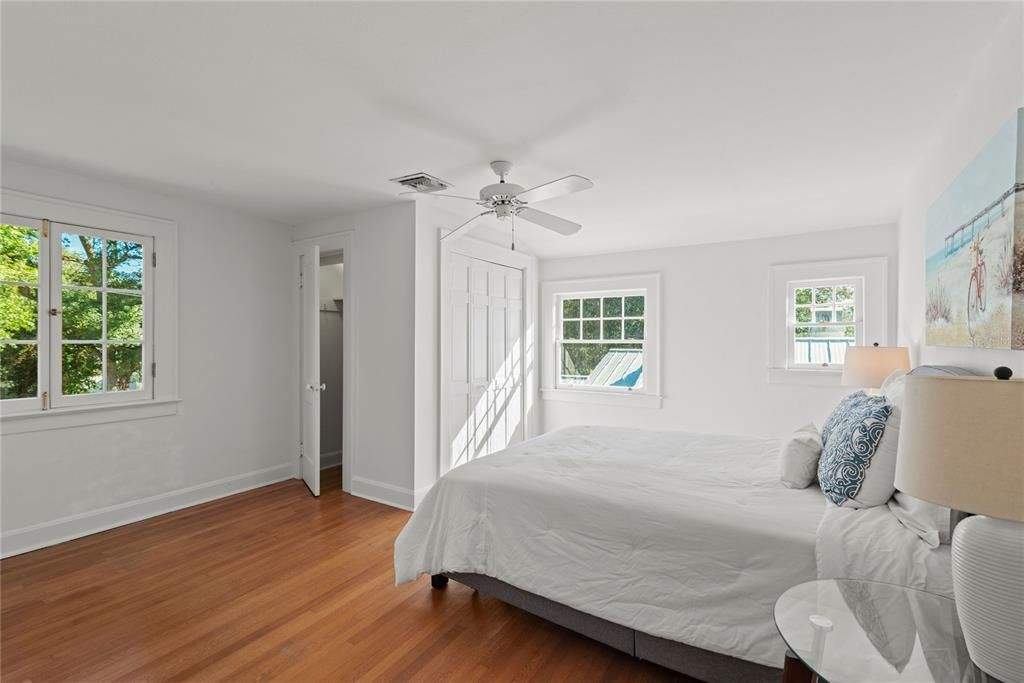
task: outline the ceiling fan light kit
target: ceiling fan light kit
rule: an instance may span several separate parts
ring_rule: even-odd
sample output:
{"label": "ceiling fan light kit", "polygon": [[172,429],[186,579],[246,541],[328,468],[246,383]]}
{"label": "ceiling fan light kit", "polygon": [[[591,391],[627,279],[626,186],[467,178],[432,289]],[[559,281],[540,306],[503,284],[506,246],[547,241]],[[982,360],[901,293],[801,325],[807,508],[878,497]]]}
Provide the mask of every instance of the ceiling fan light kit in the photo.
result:
{"label": "ceiling fan light kit", "polygon": [[[514,219],[517,217],[563,235],[573,235],[583,227],[579,224],[533,208],[527,205],[592,188],[594,183],[583,176],[571,175],[528,189],[516,184],[507,182],[506,177],[511,173],[512,163],[504,160],[491,161],[490,167],[499,178],[498,182],[486,186],[479,191],[479,199],[454,195],[438,194],[433,190],[418,190],[402,193],[406,195],[424,194],[428,193],[432,196],[471,201],[487,209],[443,236],[442,240],[460,236],[472,228],[475,220],[488,215],[494,215],[500,220],[510,220],[512,227],[512,249],[515,250],[514,233]],[[433,177],[422,173],[402,178]],[[403,183],[411,188],[415,185]],[[395,179],[398,183],[403,179]]]}

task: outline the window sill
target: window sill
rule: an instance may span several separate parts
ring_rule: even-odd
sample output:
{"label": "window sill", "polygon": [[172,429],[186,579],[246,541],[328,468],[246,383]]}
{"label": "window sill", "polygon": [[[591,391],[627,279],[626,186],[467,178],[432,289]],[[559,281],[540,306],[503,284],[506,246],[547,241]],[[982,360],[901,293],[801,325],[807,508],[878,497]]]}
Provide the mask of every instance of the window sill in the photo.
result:
{"label": "window sill", "polygon": [[840,386],[842,370],[826,369],[803,369],[769,368],[767,372],[767,380],[769,384],[789,384],[831,386]]}
{"label": "window sill", "polygon": [[57,408],[44,411],[0,415],[0,435],[7,435],[67,428],[167,416],[177,414],[180,398],[151,400],[143,402],[86,406],[66,408]]}
{"label": "window sill", "polygon": [[662,405],[662,397],[658,395],[628,392],[613,392],[564,389],[542,388],[541,395],[543,400],[548,400],[589,404],[596,404],[645,408],[660,409]]}

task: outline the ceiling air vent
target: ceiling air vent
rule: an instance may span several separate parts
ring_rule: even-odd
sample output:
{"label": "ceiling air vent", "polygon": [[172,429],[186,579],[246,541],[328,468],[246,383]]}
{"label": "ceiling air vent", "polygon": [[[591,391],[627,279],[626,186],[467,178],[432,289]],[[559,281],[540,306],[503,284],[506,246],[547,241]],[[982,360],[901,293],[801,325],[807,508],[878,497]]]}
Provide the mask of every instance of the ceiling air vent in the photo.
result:
{"label": "ceiling air vent", "polygon": [[445,190],[451,187],[451,184],[428,174],[420,172],[390,179],[390,180],[414,191],[427,193]]}

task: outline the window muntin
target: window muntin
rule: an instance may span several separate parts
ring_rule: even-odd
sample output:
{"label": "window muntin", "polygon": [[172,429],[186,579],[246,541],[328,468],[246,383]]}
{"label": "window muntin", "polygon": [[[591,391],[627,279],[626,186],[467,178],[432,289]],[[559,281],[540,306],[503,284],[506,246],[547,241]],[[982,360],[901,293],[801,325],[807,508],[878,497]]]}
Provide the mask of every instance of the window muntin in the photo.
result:
{"label": "window muntin", "polygon": [[793,367],[816,368],[835,368],[843,365],[848,347],[863,344],[862,282],[857,278],[850,279],[794,281],[788,283],[787,308],[788,366]]}
{"label": "window muntin", "polygon": [[643,374],[645,362],[646,293],[641,291],[560,294],[556,299],[558,315],[557,386],[564,388],[599,389],[618,391],[638,391],[644,388]]}
{"label": "window muntin", "polygon": [[[130,401],[150,398],[154,395],[145,370],[152,362],[152,334],[151,237],[8,216],[4,216],[0,230],[1,291],[0,296],[0,404],[4,411]],[[34,305],[35,315],[28,315]]]}

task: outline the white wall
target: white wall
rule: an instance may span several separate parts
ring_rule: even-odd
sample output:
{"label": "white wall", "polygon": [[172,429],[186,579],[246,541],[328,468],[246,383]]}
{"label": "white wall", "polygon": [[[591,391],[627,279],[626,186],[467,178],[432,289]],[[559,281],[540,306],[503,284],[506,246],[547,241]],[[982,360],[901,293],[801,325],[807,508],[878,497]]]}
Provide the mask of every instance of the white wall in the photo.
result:
{"label": "white wall", "polygon": [[320,309],[335,309],[335,300],[344,300],[344,263],[339,263],[322,264],[319,270]]}
{"label": "white wall", "polygon": [[[661,272],[661,391],[664,398],[662,409],[597,405],[541,400],[544,431],[574,424],[601,424],[762,436],[781,436],[810,421],[820,423],[829,410],[849,390],[844,388],[767,383],[768,353],[767,295],[771,264],[876,256],[889,257],[890,330],[895,330],[895,268],[897,260],[895,226],[873,226],[776,238],[541,261],[541,281]],[[540,329],[541,372],[549,373],[554,360],[552,330]]]}
{"label": "white wall", "polygon": [[290,331],[285,323],[291,314],[288,229],[283,226],[223,209],[146,192],[92,178],[4,161],[3,187],[52,197],[174,220],[179,226],[180,405],[177,415],[116,423],[10,435],[0,438],[2,486],[0,513],[5,555],[214,496],[293,476],[297,426],[291,407],[292,398],[279,388],[290,385],[290,364],[270,361],[295,353]]}
{"label": "white wall", "polygon": [[320,363],[321,381],[327,388],[320,393],[320,437],[321,467],[333,466],[341,463],[343,415],[343,402],[342,398],[343,372],[343,264],[321,265],[320,270]]}
{"label": "white wall", "polygon": [[937,131],[933,148],[908,190],[899,223],[899,287],[900,313],[899,342],[910,347],[915,364],[955,364],[989,374],[997,365],[1009,365],[1019,376],[1024,374],[1024,351],[993,350],[924,346],[926,288],[925,283],[925,222],[928,208],[993,135],[1024,103],[1024,4],[1007,2],[1008,21],[1003,26],[995,26],[987,50],[977,61],[972,79],[951,86],[960,98],[951,115],[922,124],[934,126]]}

